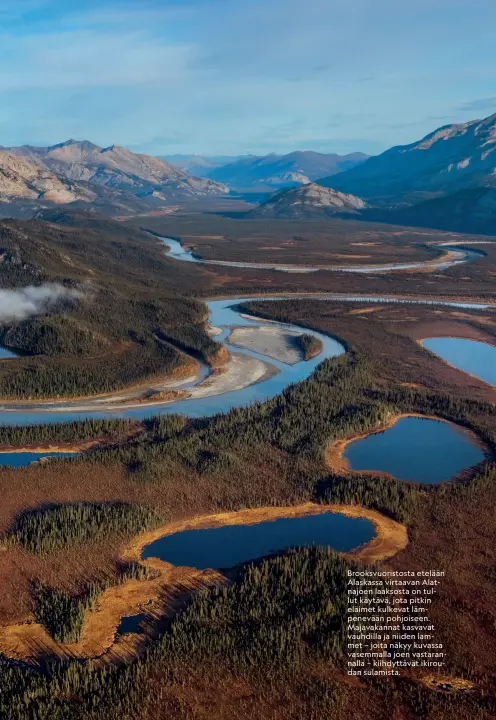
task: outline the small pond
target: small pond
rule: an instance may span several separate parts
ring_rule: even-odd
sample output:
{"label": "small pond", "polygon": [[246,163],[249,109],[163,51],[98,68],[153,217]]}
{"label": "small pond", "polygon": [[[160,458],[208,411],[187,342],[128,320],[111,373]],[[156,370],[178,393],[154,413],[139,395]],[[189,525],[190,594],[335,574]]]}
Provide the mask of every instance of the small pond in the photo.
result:
{"label": "small pond", "polygon": [[366,470],[388,473],[399,479],[423,483],[441,483],[449,480],[464,470],[480,463],[484,458],[484,452],[469,433],[449,423],[418,417],[402,417],[392,427],[378,433],[374,433],[351,442],[346,447],[343,456],[348,463],[349,469],[355,471]]}
{"label": "small pond", "polygon": [[422,345],[455,367],[476,377],[496,387],[496,347],[487,343],[468,339],[452,337],[435,337],[422,340]]}
{"label": "small pond", "polygon": [[155,557],[178,566],[186,566],[201,569],[213,568],[218,569],[230,568],[243,563],[284,551],[292,547],[317,545],[331,547],[336,550],[345,552],[370,541],[375,535],[374,525],[368,519],[350,517],[337,513],[326,513],[266,521],[250,525],[228,525],[206,529],[185,530],[158,539],[145,547],[142,555],[143,559]]}
{"label": "small pond", "polygon": [[147,615],[143,613],[131,616],[126,616],[122,617],[119,625],[117,629],[117,634],[122,635],[128,633],[143,633],[142,623],[147,619]]}
{"label": "small pond", "polygon": [[0,346],[0,360],[5,359],[9,359],[14,358],[19,356],[14,352],[7,348],[2,346]]}
{"label": "small pond", "polygon": [[73,453],[47,452],[42,451],[40,452],[12,452],[0,453],[0,467],[7,466],[18,468],[27,466],[31,463],[39,460],[42,458],[49,458],[56,457],[62,459],[79,454],[74,452]]}

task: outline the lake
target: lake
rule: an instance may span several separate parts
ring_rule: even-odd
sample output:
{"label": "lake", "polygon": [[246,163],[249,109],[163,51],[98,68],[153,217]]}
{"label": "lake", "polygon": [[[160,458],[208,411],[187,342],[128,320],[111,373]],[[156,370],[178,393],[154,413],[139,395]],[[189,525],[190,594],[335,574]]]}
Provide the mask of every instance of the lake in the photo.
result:
{"label": "lake", "polygon": [[351,442],[346,447],[342,457],[348,462],[349,469],[355,471],[366,470],[388,473],[399,479],[422,483],[436,483],[446,482],[464,470],[480,463],[485,457],[483,451],[468,433],[452,424],[436,420],[414,417],[402,417],[392,427],[378,433],[374,433]]}
{"label": "lake", "polygon": [[4,466],[8,466],[16,468],[24,467],[42,458],[54,457],[63,458],[71,457],[79,453],[70,453],[46,452],[42,451],[40,452],[14,452],[0,453],[0,467]]}
{"label": "lake", "polygon": [[496,387],[496,347],[487,343],[473,340],[453,337],[446,337],[442,338],[435,337],[422,340],[422,345],[455,367],[476,377]]}
{"label": "lake", "polygon": [[250,525],[228,525],[206,529],[186,530],[162,537],[146,546],[142,554],[143,559],[155,557],[178,566],[185,566],[201,569],[221,569],[230,568],[243,563],[284,551],[295,546],[327,546],[342,552],[348,551],[372,540],[375,535],[374,525],[365,518],[348,517],[342,514],[326,512],[319,514],[279,519],[272,521],[266,521]]}

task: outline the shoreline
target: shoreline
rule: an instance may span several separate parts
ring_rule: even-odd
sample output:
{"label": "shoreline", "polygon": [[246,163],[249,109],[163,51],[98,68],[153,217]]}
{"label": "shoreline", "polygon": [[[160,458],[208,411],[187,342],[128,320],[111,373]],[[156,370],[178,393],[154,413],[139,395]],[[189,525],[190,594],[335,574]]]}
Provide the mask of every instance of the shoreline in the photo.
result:
{"label": "shoreline", "polygon": [[[0,627],[0,652],[13,659],[28,662],[37,662],[45,653],[61,659],[76,658],[92,659],[98,665],[113,665],[128,661],[136,656],[140,649],[159,633],[193,593],[205,588],[218,586],[229,582],[228,578],[215,569],[200,570],[188,567],[176,566],[153,557],[142,560],[141,555],[144,547],[160,537],[191,529],[203,529],[232,525],[251,525],[270,520],[320,514],[328,512],[341,514],[351,517],[362,517],[373,523],[375,535],[369,542],[341,555],[353,561],[372,563],[387,559],[406,548],[408,541],[407,527],[376,511],[357,505],[324,505],[309,502],[296,506],[265,507],[198,516],[168,523],[159,528],[136,535],[125,544],[119,557],[123,561],[138,561],[157,575],[147,580],[133,580],[111,586],[97,600],[94,607],[86,612],[81,640],[72,644],[56,643],[42,626],[29,617],[24,622]],[[134,633],[115,636],[122,618],[142,613],[149,615],[155,625],[143,634]]]}
{"label": "shoreline", "polygon": [[[102,407],[104,407],[103,403],[107,398],[110,399],[114,396],[142,389],[145,391],[149,389],[152,382],[158,383],[162,382],[167,383],[181,383],[188,382],[197,378],[201,365],[195,358],[190,358],[191,362],[180,367],[173,371],[168,375],[157,375],[132,385],[106,393],[100,393],[92,395],[70,396],[32,399],[0,398],[0,406],[9,405],[24,404],[29,405],[44,404],[48,405],[58,403],[89,402],[102,401]],[[194,375],[189,375],[192,371],[196,371]],[[166,390],[172,389],[173,391],[174,387],[166,388]]]}
{"label": "shoreline", "polygon": [[[167,388],[163,390],[157,390],[147,398],[139,397],[122,397],[129,388],[115,393],[118,397],[112,400],[113,394],[106,396],[108,402],[101,396],[91,396],[77,400],[66,399],[62,400],[18,401],[0,401],[0,412],[9,413],[43,413],[49,415],[53,413],[59,414],[77,412],[95,412],[110,413],[143,408],[164,406],[181,400],[185,402],[205,397],[218,396],[243,389],[264,381],[268,379],[280,371],[268,361],[252,358],[244,352],[228,354],[232,362],[225,365],[213,367],[208,375],[190,388]],[[263,372],[249,382],[245,382],[250,371],[243,369],[242,376],[232,387],[227,386],[237,371],[238,358],[243,358],[245,363],[257,363],[264,366]],[[166,400],[162,398],[154,399],[163,392],[186,393],[180,396],[175,395]],[[215,381],[221,386],[217,392],[210,392],[209,389]],[[145,390],[153,390],[149,386],[145,386]],[[191,379],[198,379],[198,374]],[[188,382],[188,378],[181,381]]]}
{"label": "shoreline", "polygon": [[474,342],[479,342],[487,345],[491,347],[496,347],[496,338],[492,343],[485,340],[478,340],[473,337],[469,337],[467,332],[467,336],[459,335],[455,336],[450,334],[437,336],[430,336],[422,338],[416,338],[416,342],[423,350],[428,352],[436,358],[453,369],[464,374],[473,379],[486,385],[496,391],[496,385],[491,383],[476,375],[453,364],[432,350],[431,350],[423,344],[425,340],[440,338],[441,339],[457,339],[468,340]]}
{"label": "shoreline", "polygon": [[52,445],[45,447],[36,446],[28,447],[0,448],[0,455],[5,454],[18,454],[27,453],[40,454],[47,453],[68,454],[78,453],[97,445],[99,443],[88,443],[78,446],[52,446]]}
{"label": "shoreline", "polygon": [[[410,417],[443,422],[452,426],[457,430],[468,436],[472,442],[482,450],[486,460],[491,460],[495,457],[493,449],[471,429],[452,421],[437,416],[420,414],[411,412],[394,415],[383,424],[369,430],[364,430],[336,440],[325,449],[325,460],[329,469],[346,475],[351,474],[366,475],[388,479],[395,478],[392,474],[384,471],[366,470],[356,471],[350,468],[349,461],[343,455],[348,445],[371,435],[382,433],[393,427],[399,419]],[[440,484],[450,483],[474,474],[482,463],[479,463],[475,466],[463,470],[449,480]],[[428,483],[415,483],[421,486]],[[410,482],[402,480],[401,482]]]}

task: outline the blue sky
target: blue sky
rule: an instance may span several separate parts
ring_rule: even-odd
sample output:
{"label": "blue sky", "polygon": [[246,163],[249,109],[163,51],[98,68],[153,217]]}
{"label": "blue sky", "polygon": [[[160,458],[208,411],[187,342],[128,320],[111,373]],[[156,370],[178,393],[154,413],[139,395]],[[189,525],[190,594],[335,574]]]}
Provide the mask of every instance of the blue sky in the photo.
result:
{"label": "blue sky", "polygon": [[0,0],[0,145],[51,144],[73,137],[107,145],[118,143],[137,151],[158,154],[197,152],[210,154],[286,152],[296,149],[343,152],[360,151],[377,153],[392,145],[411,142],[441,125],[486,116],[496,111],[496,0],[271,0],[36,0]]}

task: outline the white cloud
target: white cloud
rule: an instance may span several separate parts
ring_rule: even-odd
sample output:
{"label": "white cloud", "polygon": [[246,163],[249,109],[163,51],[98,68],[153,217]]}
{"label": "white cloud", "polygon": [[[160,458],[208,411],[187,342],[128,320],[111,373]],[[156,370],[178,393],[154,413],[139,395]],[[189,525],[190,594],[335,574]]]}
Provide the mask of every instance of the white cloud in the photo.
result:
{"label": "white cloud", "polygon": [[58,301],[62,299],[75,299],[83,296],[78,290],[66,288],[60,284],[52,283],[48,283],[40,286],[30,286],[16,290],[0,290],[0,323],[22,320],[26,318],[43,312],[52,306]]}

